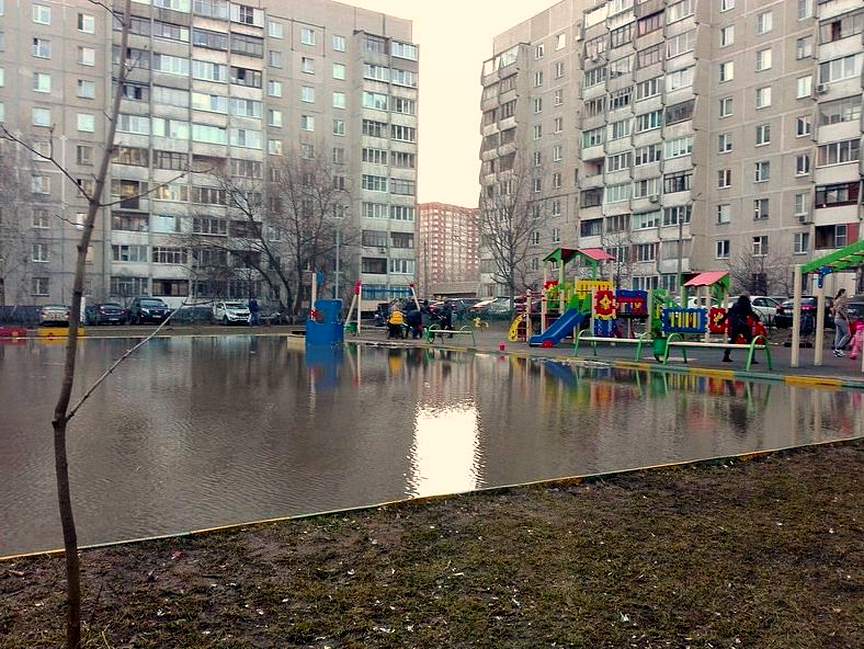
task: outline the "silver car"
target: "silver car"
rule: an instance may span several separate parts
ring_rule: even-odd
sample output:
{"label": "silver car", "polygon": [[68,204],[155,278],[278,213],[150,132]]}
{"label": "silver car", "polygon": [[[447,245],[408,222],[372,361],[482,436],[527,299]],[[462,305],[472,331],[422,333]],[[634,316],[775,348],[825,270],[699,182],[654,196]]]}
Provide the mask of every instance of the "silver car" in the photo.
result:
{"label": "silver car", "polygon": [[68,326],[70,317],[70,307],[63,305],[45,305],[40,308],[39,315],[39,326],[47,325],[62,326]]}

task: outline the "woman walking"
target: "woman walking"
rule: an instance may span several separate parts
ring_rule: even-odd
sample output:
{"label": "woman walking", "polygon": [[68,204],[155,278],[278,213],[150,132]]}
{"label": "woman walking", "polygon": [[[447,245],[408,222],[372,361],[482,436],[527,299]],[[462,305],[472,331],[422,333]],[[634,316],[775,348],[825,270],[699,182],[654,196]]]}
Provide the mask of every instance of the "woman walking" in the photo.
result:
{"label": "woman walking", "polygon": [[835,332],[833,350],[835,357],[841,357],[845,356],[844,348],[850,339],[849,320],[847,306],[846,288],[840,288],[834,299],[832,308],[834,316]]}

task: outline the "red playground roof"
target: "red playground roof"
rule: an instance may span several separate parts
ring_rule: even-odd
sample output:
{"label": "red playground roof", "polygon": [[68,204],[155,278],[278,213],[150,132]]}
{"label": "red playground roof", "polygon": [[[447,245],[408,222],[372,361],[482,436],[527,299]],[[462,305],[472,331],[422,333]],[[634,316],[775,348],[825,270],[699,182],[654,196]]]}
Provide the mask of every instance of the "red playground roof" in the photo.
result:
{"label": "red playground roof", "polygon": [[707,271],[701,273],[695,277],[686,282],[684,285],[689,287],[710,286],[729,275],[729,271]]}
{"label": "red playground roof", "polygon": [[587,257],[596,261],[610,261],[616,259],[601,248],[587,248],[585,249],[576,249],[581,253]]}

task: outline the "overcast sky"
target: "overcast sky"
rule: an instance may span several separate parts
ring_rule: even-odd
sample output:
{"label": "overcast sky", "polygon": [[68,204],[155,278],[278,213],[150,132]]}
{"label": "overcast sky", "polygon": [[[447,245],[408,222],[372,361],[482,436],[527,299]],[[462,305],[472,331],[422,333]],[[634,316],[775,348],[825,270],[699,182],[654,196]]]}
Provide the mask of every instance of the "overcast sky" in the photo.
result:
{"label": "overcast sky", "polygon": [[555,4],[555,0],[339,0],[344,3],[412,20],[414,41],[420,46],[419,164],[418,177],[418,201],[450,203],[467,207],[476,207],[479,193],[480,101],[481,94],[480,77],[483,61],[491,57],[493,37]]}

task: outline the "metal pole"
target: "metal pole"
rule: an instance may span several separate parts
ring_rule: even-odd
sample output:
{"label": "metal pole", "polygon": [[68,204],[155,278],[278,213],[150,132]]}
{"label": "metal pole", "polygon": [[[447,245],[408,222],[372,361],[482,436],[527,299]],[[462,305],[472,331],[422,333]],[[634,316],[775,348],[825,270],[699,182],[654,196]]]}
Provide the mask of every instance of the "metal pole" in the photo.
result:
{"label": "metal pole", "polygon": [[336,230],[336,251],[335,268],[334,299],[339,299],[339,286],[340,264],[340,230],[338,227]]}

